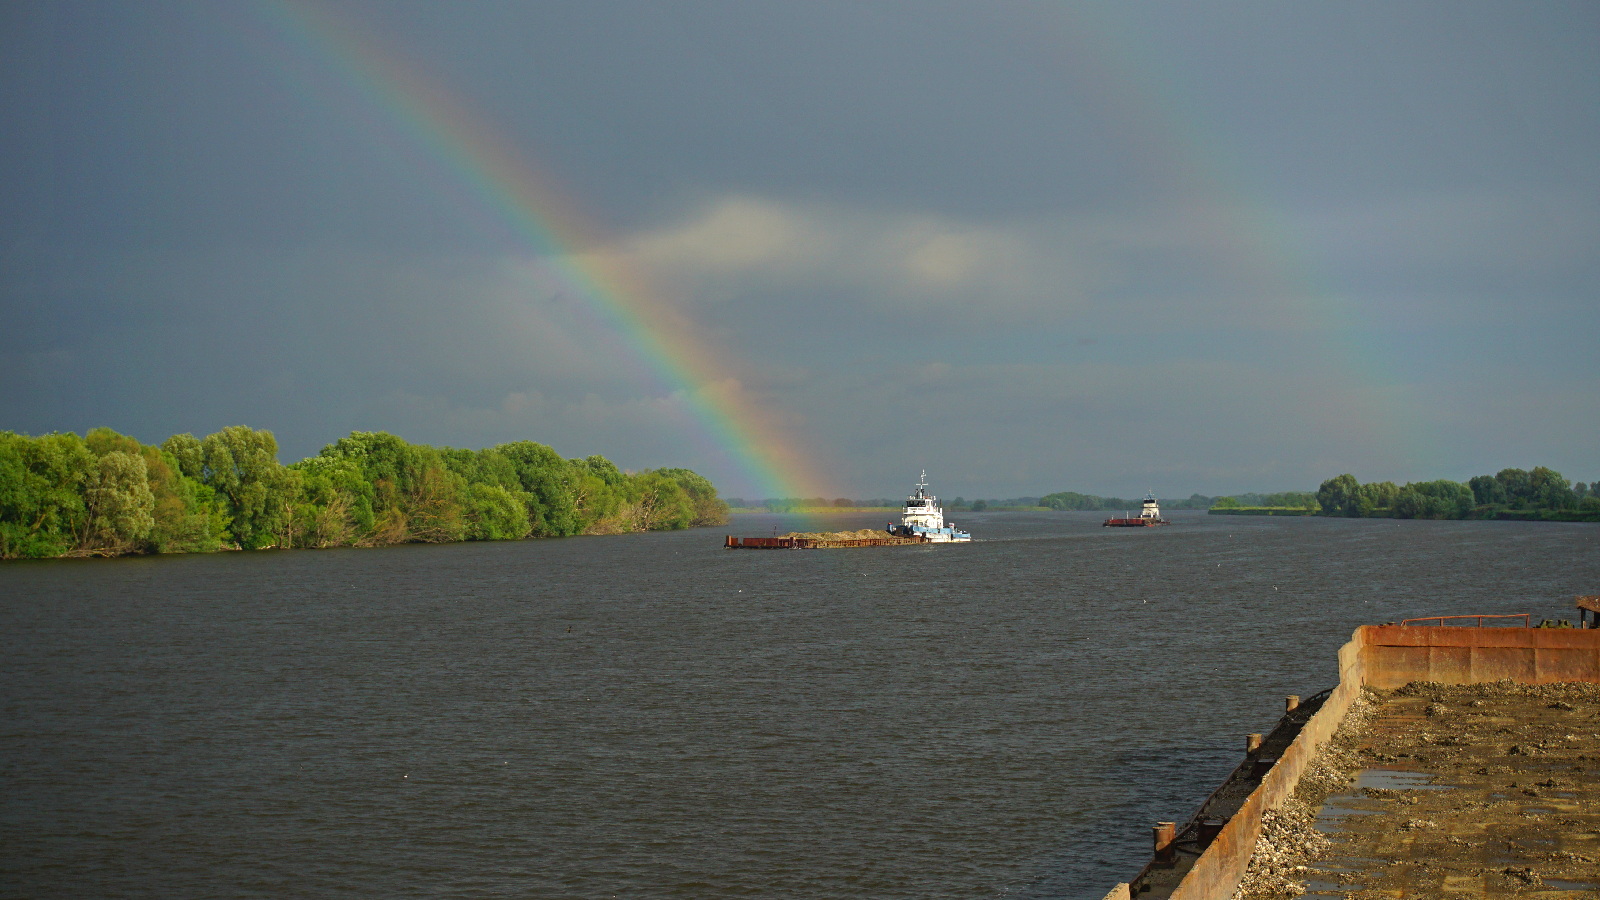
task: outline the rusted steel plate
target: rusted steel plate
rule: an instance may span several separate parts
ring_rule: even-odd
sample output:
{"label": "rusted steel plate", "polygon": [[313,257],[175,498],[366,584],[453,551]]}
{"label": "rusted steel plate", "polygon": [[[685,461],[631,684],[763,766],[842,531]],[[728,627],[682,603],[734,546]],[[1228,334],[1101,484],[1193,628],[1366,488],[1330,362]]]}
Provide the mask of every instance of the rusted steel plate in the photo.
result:
{"label": "rusted steel plate", "polygon": [[1443,627],[1364,626],[1361,630],[1364,647],[1361,652],[1364,682],[1379,688],[1394,688],[1414,680],[1459,684],[1509,679],[1530,684],[1560,681],[1600,681],[1600,630]]}
{"label": "rusted steel plate", "polygon": [[1439,657],[1428,680],[1455,684],[1509,680],[1524,683],[1533,683],[1537,680],[1534,659],[1536,650],[1522,647],[1489,646],[1465,648],[1466,669],[1462,672],[1446,667],[1457,663],[1463,650],[1454,648],[1447,652],[1440,652],[1443,648],[1434,648]]}
{"label": "rusted steel plate", "polygon": [[1362,626],[1366,646],[1416,647],[1421,646],[1492,647],[1588,648],[1600,646],[1600,636],[1584,629],[1566,628],[1487,628],[1444,626]]}
{"label": "rusted steel plate", "polygon": [[[1547,683],[1577,681],[1600,683],[1600,652],[1587,652],[1571,649],[1543,649],[1535,651],[1535,683]],[[1590,633],[1600,634],[1592,629]]]}
{"label": "rusted steel plate", "polygon": [[1576,596],[1576,608],[1586,610],[1593,612],[1600,613],[1600,596]]}

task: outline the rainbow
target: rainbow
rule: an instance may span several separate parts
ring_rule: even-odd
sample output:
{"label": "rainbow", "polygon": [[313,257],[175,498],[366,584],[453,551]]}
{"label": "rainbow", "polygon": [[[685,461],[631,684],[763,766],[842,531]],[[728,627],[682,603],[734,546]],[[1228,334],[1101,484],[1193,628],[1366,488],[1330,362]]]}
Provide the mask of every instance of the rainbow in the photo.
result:
{"label": "rainbow", "polygon": [[[340,19],[325,7],[302,0],[271,0],[261,7],[275,28],[407,136],[441,170],[436,186],[463,194],[547,266],[577,296],[583,299],[601,326],[620,336],[654,376],[661,391],[685,403],[702,429],[699,444],[735,467],[758,497],[827,496],[828,480],[820,476],[818,456],[793,436],[794,423],[750,395],[735,374],[740,368],[730,353],[705,341],[646,278],[618,254],[583,252],[599,243],[600,230],[521,149],[507,142],[459,96],[368,33]],[[291,60],[285,74],[299,77]]]}

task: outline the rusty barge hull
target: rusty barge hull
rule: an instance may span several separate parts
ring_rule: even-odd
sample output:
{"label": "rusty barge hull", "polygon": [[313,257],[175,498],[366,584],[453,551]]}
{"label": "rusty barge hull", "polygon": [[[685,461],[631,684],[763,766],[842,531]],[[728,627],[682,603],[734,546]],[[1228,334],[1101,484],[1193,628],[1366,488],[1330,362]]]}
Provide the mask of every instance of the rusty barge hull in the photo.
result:
{"label": "rusty barge hull", "polygon": [[823,549],[915,545],[929,542],[921,538],[899,537],[886,534],[881,538],[821,539],[813,538],[765,537],[740,537],[729,535],[725,537],[725,549]]}
{"label": "rusty barge hull", "polygon": [[1160,519],[1128,518],[1115,518],[1109,518],[1103,523],[1103,527],[1152,527],[1171,524],[1168,520]]}

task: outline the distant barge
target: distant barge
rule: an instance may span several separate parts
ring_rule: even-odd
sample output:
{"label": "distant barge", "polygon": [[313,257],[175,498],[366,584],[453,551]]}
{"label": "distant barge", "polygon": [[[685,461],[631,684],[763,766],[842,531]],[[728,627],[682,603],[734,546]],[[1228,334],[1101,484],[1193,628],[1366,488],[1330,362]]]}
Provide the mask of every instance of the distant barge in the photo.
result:
{"label": "distant barge", "polygon": [[1103,524],[1104,527],[1151,527],[1170,524],[1168,520],[1162,519],[1157,501],[1152,492],[1147,494],[1143,501],[1140,517],[1114,517],[1106,519]]}

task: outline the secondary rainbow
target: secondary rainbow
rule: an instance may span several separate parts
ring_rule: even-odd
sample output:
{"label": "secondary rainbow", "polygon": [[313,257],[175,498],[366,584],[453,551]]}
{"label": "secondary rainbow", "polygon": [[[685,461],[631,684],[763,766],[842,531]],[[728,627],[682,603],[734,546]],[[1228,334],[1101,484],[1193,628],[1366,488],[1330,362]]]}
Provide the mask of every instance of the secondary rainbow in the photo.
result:
{"label": "secondary rainbow", "polygon": [[726,457],[766,497],[822,496],[827,482],[816,473],[814,452],[803,450],[780,414],[752,401],[735,375],[739,368],[729,353],[697,336],[644,277],[616,253],[589,251],[604,245],[595,226],[520,149],[511,146],[461,98],[370,35],[346,23],[322,6],[293,0],[277,0],[264,6],[278,27],[417,144],[444,175],[442,188],[468,195],[583,298],[602,325],[623,337],[669,395],[682,399],[700,423],[708,446]]}
{"label": "secondary rainbow", "polygon": [[1346,433],[1365,433],[1368,444],[1394,453],[1393,465],[1424,473],[1441,456],[1440,443],[1429,423],[1434,417],[1411,401],[1396,361],[1406,358],[1403,348],[1379,346],[1373,336],[1384,334],[1338,289],[1337,280],[1279,209],[1216,124],[1196,115],[1201,106],[1184,98],[1185,79],[1112,8],[1054,5],[1040,7],[1029,14],[1028,27],[1057,38],[1061,68],[1072,84],[1094,86],[1084,98],[1094,104],[1096,114],[1130,135],[1124,143],[1147,155],[1139,163],[1151,179],[1167,179],[1176,195],[1192,198],[1212,219],[1212,233],[1220,236],[1211,258],[1233,268],[1239,287],[1272,298],[1272,309],[1283,320],[1285,333],[1312,335],[1311,346],[1296,348],[1310,361],[1319,354],[1328,364],[1321,370],[1329,374],[1318,412],[1323,419],[1337,419]]}

